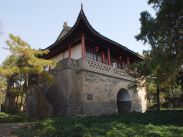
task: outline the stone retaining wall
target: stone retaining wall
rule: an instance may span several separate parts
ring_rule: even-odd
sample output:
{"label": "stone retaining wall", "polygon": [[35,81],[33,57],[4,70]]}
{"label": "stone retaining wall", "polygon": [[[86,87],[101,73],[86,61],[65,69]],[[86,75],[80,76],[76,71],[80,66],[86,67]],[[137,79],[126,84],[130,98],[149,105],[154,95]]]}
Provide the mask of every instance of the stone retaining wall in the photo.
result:
{"label": "stone retaining wall", "polygon": [[138,111],[143,112],[146,110],[146,106],[145,89],[140,89],[137,91],[133,91],[132,89],[128,89],[128,85],[136,80],[128,74],[125,70],[118,69],[108,65],[96,62],[89,61],[80,59],[78,60],[68,59],[64,59],[59,62],[56,68],[49,71],[55,78],[54,82],[50,86],[45,88],[43,93],[44,93],[48,101],[52,106],[53,115],[98,115],[107,114],[118,113],[117,100],[117,95],[120,89],[126,89],[130,95],[131,101],[131,111]]}

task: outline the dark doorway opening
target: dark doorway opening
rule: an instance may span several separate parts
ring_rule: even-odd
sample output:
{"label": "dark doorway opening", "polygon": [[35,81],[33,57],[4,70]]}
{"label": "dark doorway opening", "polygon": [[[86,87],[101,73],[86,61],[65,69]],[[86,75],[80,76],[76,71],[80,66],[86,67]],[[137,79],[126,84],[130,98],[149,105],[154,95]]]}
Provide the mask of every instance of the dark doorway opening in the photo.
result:
{"label": "dark doorway opening", "polygon": [[131,99],[129,94],[127,90],[125,89],[120,89],[117,95],[117,99],[118,113],[132,112],[131,111]]}

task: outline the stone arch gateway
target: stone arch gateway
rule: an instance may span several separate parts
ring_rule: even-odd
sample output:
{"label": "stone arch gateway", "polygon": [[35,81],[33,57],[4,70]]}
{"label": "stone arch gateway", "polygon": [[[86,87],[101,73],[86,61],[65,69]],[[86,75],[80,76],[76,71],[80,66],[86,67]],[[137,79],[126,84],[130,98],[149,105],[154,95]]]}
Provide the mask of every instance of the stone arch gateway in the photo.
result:
{"label": "stone arch gateway", "polygon": [[117,96],[117,101],[118,113],[132,112],[131,111],[131,99],[130,95],[126,89],[123,88],[119,90]]}

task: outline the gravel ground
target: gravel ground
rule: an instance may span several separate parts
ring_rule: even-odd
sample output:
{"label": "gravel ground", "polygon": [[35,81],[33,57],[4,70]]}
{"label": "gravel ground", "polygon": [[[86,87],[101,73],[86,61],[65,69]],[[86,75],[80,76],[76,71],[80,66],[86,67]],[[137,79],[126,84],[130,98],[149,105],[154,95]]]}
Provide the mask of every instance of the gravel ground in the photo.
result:
{"label": "gravel ground", "polygon": [[17,135],[13,134],[13,131],[17,130],[17,129],[25,127],[25,123],[0,123],[0,137],[17,137]]}

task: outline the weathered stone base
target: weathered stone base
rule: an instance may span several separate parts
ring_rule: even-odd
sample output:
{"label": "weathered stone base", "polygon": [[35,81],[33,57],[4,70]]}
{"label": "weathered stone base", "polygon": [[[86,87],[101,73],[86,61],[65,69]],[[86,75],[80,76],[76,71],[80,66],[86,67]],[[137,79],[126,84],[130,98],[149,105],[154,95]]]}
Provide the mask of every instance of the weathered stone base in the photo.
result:
{"label": "weathered stone base", "polygon": [[[134,81],[130,81],[123,79],[116,78],[109,76],[88,71],[83,71],[79,74],[83,76],[83,89],[82,93],[83,103],[83,111],[82,109],[83,114],[90,115],[96,115],[107,114],[118,113],[117,99],[117,95],[120,90],[125,88],[128,92],[130,96],[131,100],[131,111],[133,111],[144,112],[146,108],[146,104],[145,93],[142,92],[144,91],[133,91],[132,89],[128,89],[128,85]],[[88,96],[92,96],[92,99],[88,99],[87,95]]]}
{"label": "weathered stone base", "polygon": [[32,85],[29,89],[27,94],[26,101],[26,117],[31,120],[38,119],[48,118],[48,117],[52,116],[52,107],[50,103],[49,103],[45,97],[45,95],[43,93],[42,87],[41,89],[38,85]]}
{"label": "weathered stone base", "polygon": [[110,66],[104,64],[88,61],[90,62],[79,60],[64,59],[60,62],[56,68],[51,70],[50,73],[52,73],[55,78],[54,83],[45,89],[44,88],[44,93],[47,100],[52,107],[53,115],[97,115],[118,113],[117,98],[118,92],[122,89],[127,90],[130,97],[131,106],[130,111],[135,111],[144,112],[146,109],[146,105],[145,90],[141,89],[137,91],[131,90],[133,89],[128,89],[128,85],[134,82],[134,79],[130,76],[123,70],[119,70]]}

